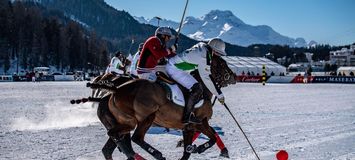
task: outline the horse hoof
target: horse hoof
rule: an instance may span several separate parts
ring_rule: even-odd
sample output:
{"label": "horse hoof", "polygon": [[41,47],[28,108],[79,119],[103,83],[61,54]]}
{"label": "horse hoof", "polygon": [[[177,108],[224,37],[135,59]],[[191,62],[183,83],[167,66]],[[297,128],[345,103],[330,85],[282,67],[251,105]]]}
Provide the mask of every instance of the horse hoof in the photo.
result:
{"label": "horse hoof", "polygon": [[230,158],[229,155],[228,150],[225,148],[224,147],[221,151],[220,155],[221,157]]}

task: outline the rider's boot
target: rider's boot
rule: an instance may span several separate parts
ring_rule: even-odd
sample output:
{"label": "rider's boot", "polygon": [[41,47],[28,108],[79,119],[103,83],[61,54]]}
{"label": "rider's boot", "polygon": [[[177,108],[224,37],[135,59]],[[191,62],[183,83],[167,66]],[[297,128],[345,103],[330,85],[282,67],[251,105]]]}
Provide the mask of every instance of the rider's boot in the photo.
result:
{"label": "rider's boot", "polygon": [[182,123],[186,124],[189,123],[196,124],[200,124],[201,122],[201,120],[200,120],[195,116],[193,112],[194,108],[194,106],[202,97],[202,91],[203,91],[202,87],[199,83],[195,83],[191,88],[189,95],[190,95],[187,102],[186,106],[184,109],[184,113]]}

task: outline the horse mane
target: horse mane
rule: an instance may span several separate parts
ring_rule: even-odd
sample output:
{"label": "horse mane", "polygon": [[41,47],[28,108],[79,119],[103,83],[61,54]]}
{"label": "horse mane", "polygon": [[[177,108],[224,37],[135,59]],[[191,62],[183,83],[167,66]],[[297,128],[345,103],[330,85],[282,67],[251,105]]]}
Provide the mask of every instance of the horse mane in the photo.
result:
{"label": "horse mane", "polygon": [[235,78],[234,74],[230,68],[229,67],[227,63],[222,57],[218,56],[212,56],[211,69],[211,75],[214,80],[216,84],[219,88],[225,87],[229,84],[234,84],[235,82]]}
{"label": "horse mane", "polygon": [[[202,83],[203,89],[203,94],[204,94],[203,96],[205,100],[207,100],[212,97],[212,94],[207,87],[203,82],[203,81],[197,69],[193,71],[190,73],[201,85]],[[186,96],[185,98],[187,98]]]}
{"label": "horse mane", "polygon": [[91,88],[92,89],[104,89],[108,90],[112,92],[117,92],[118,90],[119,89],[115,86],[111,84],[113,83],[87,83],[87,85],[86,86]]}
{"label": "horse mane", "polygon": [[133,78],[127,75],[118,75],[110,73],[106,73],[106,74],[96,77],[92,83],[87,83],[87,87],[89,87],[93,89],[104,89],[108,90],[112,92],[116,92],[119,86],[131,80],[133,80]]}

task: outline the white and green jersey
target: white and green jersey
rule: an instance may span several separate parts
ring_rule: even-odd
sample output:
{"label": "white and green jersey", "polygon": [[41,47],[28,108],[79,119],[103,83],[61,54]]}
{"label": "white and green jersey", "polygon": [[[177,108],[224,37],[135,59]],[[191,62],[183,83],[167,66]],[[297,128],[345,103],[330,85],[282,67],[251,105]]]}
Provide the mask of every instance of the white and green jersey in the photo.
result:
{"label": "white and green jersey", "polygon": [[139,55],[140,51],[137,51],[135,55],[133,57],[131,61],[130,72],[130,74],[136,75],[137,76],[138,75],[137,71],[137,67],[140,55],[140,53]]}
{"label": "white and green jersey", "polygon": [[122,63],[118,57],[113,57],[111,60],[111,61],[107,69],[106,68],[106,73],[114,72],[119,74],[123,74],[124,73],[123,70],[119,69],[123,67],[124,67]]}
{"label": "white and green jersey", "polygon": [[192,48],[185,50],[184,52],[180,53],[173,57],[169,59],[169,63],[177,67],[178,69],[186,71],[191,71],[195,69],[200,65],[206,65],[207,68],[206,61],[206,53],[207,51],[206,44],[202,42],[200,42],[192,47]]}
{"label": "white and green jersey", "polygon": [[200,42],[192,47],[192,48],[188,49],[181,53],[180,53],[173,57],[169,59],[168,63],[171,65],[175,66],[177,69],[182,70],[188,72],[198,69],[198,71],[203,81],[206,86],[213,94],[217,96],[219,95],[212,82],[209,76],[211,74],[210,69],[210,65],[207,64],[207,60],[206,58],[208,50],[207,48],[207,44]]}

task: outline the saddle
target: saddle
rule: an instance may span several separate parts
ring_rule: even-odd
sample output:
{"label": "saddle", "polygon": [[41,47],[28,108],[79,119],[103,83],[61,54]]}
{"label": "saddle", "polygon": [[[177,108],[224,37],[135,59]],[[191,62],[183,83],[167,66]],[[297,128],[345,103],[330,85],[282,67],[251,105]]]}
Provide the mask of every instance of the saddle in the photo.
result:
{"label": "saddle", "polygon": [[[157,77],[157,81],[155,81],[159,84],[166,90],[167,94],[167,98],[172,102],[180,107],[185,107],[187,101],[186,101],[189,95],[189,91],[184,87],[171,78],[166,74],[163,72],[160,71],[156,72]],[[204,101],[202,98],[198,103],[195,104],[195,109],[200,107],[203,105]]]}

